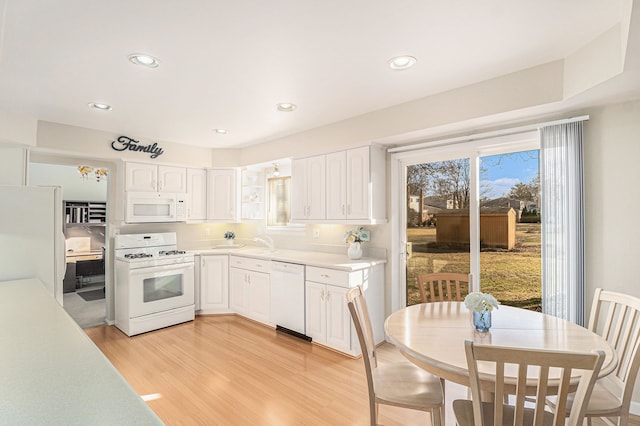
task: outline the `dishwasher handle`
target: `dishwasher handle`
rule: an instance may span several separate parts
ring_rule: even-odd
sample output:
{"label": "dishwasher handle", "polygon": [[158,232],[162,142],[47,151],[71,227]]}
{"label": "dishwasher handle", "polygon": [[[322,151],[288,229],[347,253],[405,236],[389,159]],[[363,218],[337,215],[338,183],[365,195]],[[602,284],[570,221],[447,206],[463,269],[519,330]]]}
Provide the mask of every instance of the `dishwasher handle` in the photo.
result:
{"label": "dishwasher handle", "polygon": [[291,263],[275,261],[271,261],[271,272],[283,272],[297,274],[303,274],[305,266],[300,264]]}

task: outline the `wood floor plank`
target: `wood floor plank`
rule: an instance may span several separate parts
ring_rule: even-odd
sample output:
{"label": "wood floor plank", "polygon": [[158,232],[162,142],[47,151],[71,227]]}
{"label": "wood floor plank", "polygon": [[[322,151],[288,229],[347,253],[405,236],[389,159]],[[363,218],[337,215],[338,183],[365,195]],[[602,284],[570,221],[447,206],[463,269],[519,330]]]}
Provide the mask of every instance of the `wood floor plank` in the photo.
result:
{"label": "wood floor plank", "polygon": [[[129,338],[113,326],[102,326],[86,330],[88,335],[131,385],[141,395],[160,395],[156,398],[147,403],[167,425],[337,425],[369,425],[367,387],[362,359],[354,359],[313,344],[276,332],[272,329],[235,315],[222,316],[198,316],[195,321],[147,333]],[[380,422],[388,426],[407,425],[429,425],[429,414],[394,407],[380,406]],[[383,344],[379,350],[382,362],[393,362],[404,358],[391,345]]]}

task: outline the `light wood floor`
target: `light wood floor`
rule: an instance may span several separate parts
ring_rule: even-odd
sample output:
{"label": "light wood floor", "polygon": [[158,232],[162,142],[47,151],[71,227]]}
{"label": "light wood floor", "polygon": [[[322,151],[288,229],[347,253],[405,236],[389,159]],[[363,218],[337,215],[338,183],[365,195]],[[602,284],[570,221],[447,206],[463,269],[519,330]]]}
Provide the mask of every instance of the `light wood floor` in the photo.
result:
{"label": "light wood floor", "polygon": [[[353,359],[324,348],[278,333],[271,329],[238,316],[198,316],[195,321],[129,338],[113,326],[103,326],[85,330],[89,336],[137,392],[143,396],[152,396],[148,404],[167,425],[207,424],[226,425],[369,425],[367,390],[363,363],[361,359]],[[429,414],[386,406],[380,406],[380,423],[387,425],[429,425]],[[383,344],[379,350],[382,363],[403,359],[391,345]],[[446,392],[452,392],[449,383]]]}

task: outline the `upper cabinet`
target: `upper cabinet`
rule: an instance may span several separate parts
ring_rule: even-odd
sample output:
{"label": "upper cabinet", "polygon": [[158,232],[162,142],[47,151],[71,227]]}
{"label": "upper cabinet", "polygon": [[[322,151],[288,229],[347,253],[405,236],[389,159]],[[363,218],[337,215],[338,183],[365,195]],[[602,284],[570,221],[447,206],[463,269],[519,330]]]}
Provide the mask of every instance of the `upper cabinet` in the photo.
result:
{"label": "upper cabinet", "polygon": [[186,168],[169,166],[160,166],[152,164],[127,162],[125,166],[126,174],[126,191],[148,192],[183,193],[187,192],[187,177]]}
{"label": "upper cabinet", "polygon": [[[365,146],[308,159],[294,160],[292,174],[292,220],[299,222],[371,224],[386,222],[385,190],[386,181],[384,149],[376,146]],[[312,217],[308,214],[300,200],[310,197],[324,197],[325,214],[318,213]],[[309,164],[304,162],[322,157],[324,160],[324,180],[320,174],[311,176]]]}
{"label": "upper cabinet", "polygon": [[206,169],[201,169],[187,168],[187,221],[204,221],[207,217],[207,174]]}
{"label": "upper cabinet", "polygon": [[264,218],[265,208],[265,177],[263,171],[251,170],[244,169],[241,173],[241,178],[242,182],[241,189],[241,219],[247,219],[251,220]]}
{"label": "upper cabinet", "polygon": [[239,215],[238,198],[238,169],[208,169],[207,174],[207,220],[219,222],[234,222],[238,221]]}
{"label": "upper cabinet", "polygon": [[321,155],[307,158],[292,160],[292,167],[291,190],[291,220],[301,222],[314,222],[321,221],[326,219],[326,155]]}

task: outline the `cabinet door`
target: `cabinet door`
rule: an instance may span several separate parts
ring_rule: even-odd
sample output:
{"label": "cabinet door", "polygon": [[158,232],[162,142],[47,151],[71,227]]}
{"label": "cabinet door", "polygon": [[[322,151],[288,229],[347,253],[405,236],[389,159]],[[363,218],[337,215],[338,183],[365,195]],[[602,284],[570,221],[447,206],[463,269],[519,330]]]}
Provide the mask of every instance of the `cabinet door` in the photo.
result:
{"label": "cabinet door", "polygon": [[188,220],[205,220],[206,216],[207,186],[206,169],[187,169],[187,202]]}
{"label": "cabinet door", "polygon": [[338,220],[347,218],[347,198],[346,189],[347,159],[346,152],[342,151],[326,155],[326,201],[327,219]]}
{"label": "cabinet door", "polygon": [[326,156],[322,155],[323,156],[312,157],[308,159],[307,169],[308,183],[307,194],[308,200],[307,219],[326,219]]}
{"label": "cabinet door", "polygon": [[158,166],[158,191],[168,193],[187,193],[187,181],[186,168],[165,166]]}
{"label": "cabinet door", "polygon": [[238,199],[237,194],[238,190],[237,185],[237,173],[235,169],[212,169],[207,171],[207,219],[212,220],[233,222],[237,220],[238,213],[236,204]]}
{"label": "cabinet door", "polygon": [[154,192],[157,190],[158,176],[157,174],[158,170],[158,166],[151,164],[126,162],[125,166],[126,182],[126,190],[129,191]]}
{"label": "cabinet door", "polygon": [[229,304],[232,311],[244,315],[248,314],[247,297],[246,295],[248,286],[248,273],[244,270],[236,268],[229,268]]}
{"label": "cabinet door", "polygon": [[363,147],[346,151],[346,165],[347,217],[349,219],[370,219],[370,172],[369,147]]}
{"label": "cabinet door", "polygon": [[227,310],[229,303],[228,288],[229,290],[229,279],[228,256],[213,255],[209,256],[201,256],[200,289],[200,310]]}
{"label": "cabinet door", "polygon": [[306,310],[305,314],[306,324],[306,334],[319,343],[326,343],[326,308],[324,298],[326,285],[308,281],[305,283],[305,306]]}
{"label": "cabinet door", "polygon": [[291,193],[291,219],[306,219],[307,205],[307,189],[308,185],[307,180],[306,159],[298,159],[292,161]]}
{"label": "cabinet door", "polygon": [[265,323],[270,323],[270,303],[271,299],[270,292],[270,278],[269,274],[257,272],[248,272],[249,276],[249,283],[247,296],[248,298],[248,315],[253,319]]}
{"label": "cabinet door", "polygon": [[345,295],[348,289],[344,288],[327,285],[325,298],[326,306],[326,344],[336,349],[345,351],[347,352],[351,350],[351,320]]}

